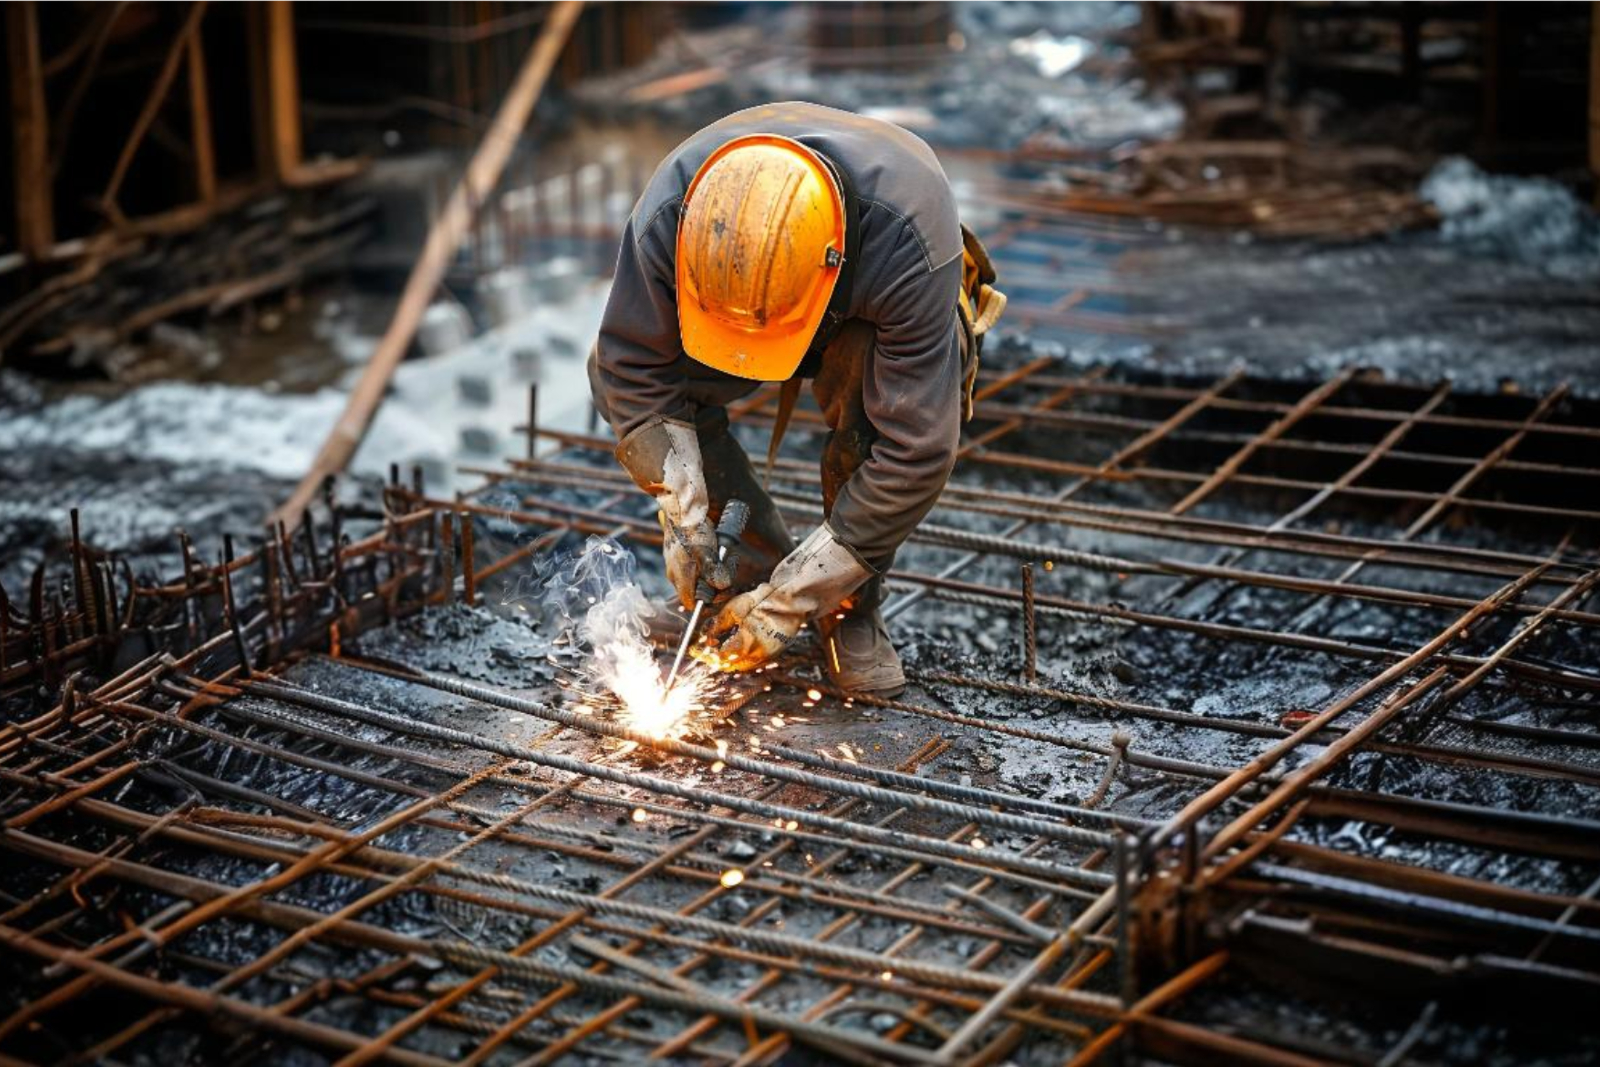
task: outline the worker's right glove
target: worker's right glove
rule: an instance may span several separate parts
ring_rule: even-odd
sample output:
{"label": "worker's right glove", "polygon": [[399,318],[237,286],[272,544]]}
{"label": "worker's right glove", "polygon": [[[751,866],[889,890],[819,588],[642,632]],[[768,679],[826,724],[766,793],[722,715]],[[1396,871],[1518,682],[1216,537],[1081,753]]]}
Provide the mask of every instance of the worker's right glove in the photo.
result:
{"label": "worker's right glove", "polygon": [[777,655],[794,638],[806,621],[836,609],[844,599],[874,575],[851,549],[836,539],[830,527],[824,522],[777,566],[769,581],[729,601],[715,620],[710,634],[721,642],[714,652],[697,650],[697,656],[725,670],[748,671]]}
{"label": "worker's right glove", "polygon": [[663,534],[663,550],[667,575],[685,609],[693,608],[697,586],[703,578],[716,589],[727,588],[728,574],[716,563],[717,541],[709,513],[709,501],[698,440],[693,425],[656,415],[623,438],[616,450],[617,459],[634,481],[657,501]]}

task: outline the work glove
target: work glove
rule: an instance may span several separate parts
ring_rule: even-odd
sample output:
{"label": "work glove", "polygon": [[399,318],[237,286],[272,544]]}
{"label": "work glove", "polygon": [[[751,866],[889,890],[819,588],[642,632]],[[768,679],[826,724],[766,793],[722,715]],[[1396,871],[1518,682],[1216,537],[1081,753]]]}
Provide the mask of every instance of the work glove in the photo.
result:
{"label": "work glove", "polygon": [[727,602],[710,629],[715,647],[695,649],[697,657],[724,670],[748,671],[771,659],[792,641],[806,621],[831,611],[874,574],[851,549],[838,541],[825,522],[776,566],[770,580]]}
{"label": "work glove", "polygon": [[693,425],[656,415],[624,437],[615,450],[617,459],[639,487],[651,495],[658,505],[667,575],[685,609],[693,608],[697,586],[703,579],[715,589],[725,589],[730,582],[725,569],[717,565],[717,542],[709,511],[709,499],[697,435]]}

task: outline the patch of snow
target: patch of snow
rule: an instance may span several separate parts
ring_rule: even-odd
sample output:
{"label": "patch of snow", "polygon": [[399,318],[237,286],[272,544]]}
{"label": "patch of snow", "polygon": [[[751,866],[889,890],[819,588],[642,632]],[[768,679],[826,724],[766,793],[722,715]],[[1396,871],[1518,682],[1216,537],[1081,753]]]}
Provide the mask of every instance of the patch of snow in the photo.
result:
{"label": "patch of snow", "polygon": [[1141,16],[1140,5],[1133,3],[1109,3],[1092,0],[1046,0],[1040,3],[1029,0],[976,0],[952,6],[956,25],[968,36],[991,35],[999,37],[1019,37],[1029,32],[1042,29],[1057,34],[1104,35],[1136,26]]}
{"label": "patch of snow", "polygon": [[1420,192],[1445,217],[1441,229],[1445,239],[1475,246],[1484,252],[1538,267],[1552,276],[1577,279],[1600,276],[1600,216],[1577,199],[1570,190],[1549,178],[1491,175],[1463,157],[1451,157],[1437,164],[1421,185]]}
{"label": "patch of snow", "polygon": [[1043,77],[1055,79],[1077,68],[1094,50],[1093,42],[1076,35],[1056,36],[1043,28],[1026,37],[1014,39],[1009,44],[1009,52],[1031,62]]}
{"label": "patch of snow", "polygon": [[[561,303],[536,307],[531,313],[462,343],[446,354],[402,363],[351,468],[358,474],[385,474],[390,463],[423,465],[430,475],[430,491],[445,492],[478,479],[457,477],[460,464],[491,464],[506,453],[523,454],[524,446],[511,428],[526,421],[529,384],[540,383],[540,424],[578,432],[587,428],[589,393],[585,362],[610,287],[603,283],[590,283]],[[0,423],[0,453],[51,450],[55,455],[87,457],[125,456],[221,470],[251,471],[289,481],[303,474],[338,417],[375,341],[372,337],[335,333],[333,341],[350,366],[342,386],[307,394],[270,393],[257,388],[210,383],[156,382],[109,400],[80,395],[8,414]],[[474,379],[473,388],[463,390],[462,379]]]}

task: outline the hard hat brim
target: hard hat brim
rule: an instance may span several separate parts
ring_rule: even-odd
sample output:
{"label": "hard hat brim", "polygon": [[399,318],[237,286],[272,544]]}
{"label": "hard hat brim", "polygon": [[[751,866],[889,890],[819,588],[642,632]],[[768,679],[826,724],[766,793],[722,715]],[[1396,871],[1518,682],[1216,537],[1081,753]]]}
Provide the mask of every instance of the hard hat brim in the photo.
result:
{"label": "hard hat brim", "polygon": [[684,351],[698,362],[715,370],[738,378],[761,381],[781,381],[790,378],[803,360],[814,336],[815,329],[776,337],[765,331],[749,331],[726,323],[690,305],[680,311],[680,327]]}

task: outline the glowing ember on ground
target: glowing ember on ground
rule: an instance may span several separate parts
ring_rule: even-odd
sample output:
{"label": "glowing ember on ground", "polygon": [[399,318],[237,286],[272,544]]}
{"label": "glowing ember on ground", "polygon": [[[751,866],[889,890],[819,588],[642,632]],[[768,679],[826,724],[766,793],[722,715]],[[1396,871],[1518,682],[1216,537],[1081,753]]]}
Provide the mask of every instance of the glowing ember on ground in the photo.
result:
{"label": "glowing ember on ground", "polygon": [[744,873],[741,869],[733,868],[725,871],[721,876],[720,883],[724,888],[732,889],[740,885],[744,880]]}

